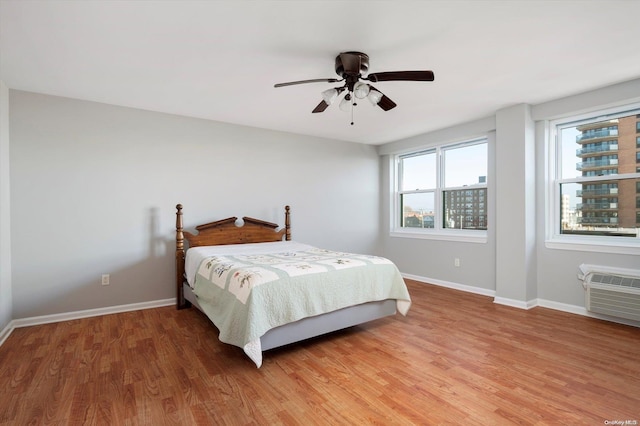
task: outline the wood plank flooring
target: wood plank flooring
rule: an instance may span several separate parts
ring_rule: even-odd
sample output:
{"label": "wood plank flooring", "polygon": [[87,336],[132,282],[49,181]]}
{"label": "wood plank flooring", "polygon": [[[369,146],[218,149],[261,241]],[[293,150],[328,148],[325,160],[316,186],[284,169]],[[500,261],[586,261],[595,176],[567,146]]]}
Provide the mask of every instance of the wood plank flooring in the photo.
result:
{"label": "wood plank flooring", "polygon": [[640,422],[640,329],[541,308],[526,311],[494,304],[491,298],[406,280],[414,302],[408,316],[387,318],[326,336],[265,353],[263,366],[258,370],[240,349],[218,342],[216,328],[196,309],[176,311],[173,306],[16,329],[0,349],[0,425],[160,425],[165,424],[188,425],[359,425],[462,424],[485,425],[603,425],[613,421]]}

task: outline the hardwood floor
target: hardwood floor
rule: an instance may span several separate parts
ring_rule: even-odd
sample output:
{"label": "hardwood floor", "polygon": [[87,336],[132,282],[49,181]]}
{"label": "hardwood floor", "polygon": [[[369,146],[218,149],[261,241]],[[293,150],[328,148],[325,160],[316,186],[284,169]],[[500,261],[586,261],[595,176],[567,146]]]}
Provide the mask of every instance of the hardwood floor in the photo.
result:
{"label": "hardwood floor", "polygon": [[388,318],[308,341],[265,353],[263,368],[257,369],[240,349],[218,342],[217,331],[204,315],[194,309],[178,311],[171,307],[153,309],[16,329],[0,349],[0,425],[52,424],[158,425],[165,424],[241,425],[348,424],[471,424],[602,425],[615,420],[640,422],[640,329],[541,308],[526,311],[494,304],[490,298],[406,280],[414,302],[408,316]]}

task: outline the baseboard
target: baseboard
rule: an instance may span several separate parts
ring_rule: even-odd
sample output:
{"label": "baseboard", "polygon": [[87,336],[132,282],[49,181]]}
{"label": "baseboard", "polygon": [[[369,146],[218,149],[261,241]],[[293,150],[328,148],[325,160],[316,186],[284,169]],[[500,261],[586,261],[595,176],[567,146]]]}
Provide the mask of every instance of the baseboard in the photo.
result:
{"label": "baseboard", "polygon": [[145,302],[108,307],[77,311],[66,313],[48,315],[12,320],[0,334],[0,344],[1,346],[15,328],[51,323],[86,318],[97,316],[154,308],[175,305],[176,301],[175,298]]}
{"label": "baseboard", "polygon": [[476,294],[493,297],[494,299],[494,303],[524,309],[529,309],[538,305],[534,301],[524,302],[522,301],[499,297],[496,297],[496,292],[493,290],[456,283],[420,276],[402,273],[403,277],[439,286],[463,291]]}
{"label": "baseboard", "polygon": [[541,307],[552,309],[569,313],[593,318],[635,327],[640,327],[640,322],[616,317],[593,313],[589,311],[584,307],[573,305],[542,299],[538,299],[537,305]]}
{"label": "baseboard", "polygon": [[493,290],[450,282],[431,278],[414,275],[411,274],[401,273],[402,276],[409,279],[453,289],[486,296],[495,297],[495,291]]}
{"label": "baseboard", "polygon": [[[403,273],[402,277],[439,286],[486,296],[494,297],[494,303],[525,309],[530,309],[537,306],[622,324],[636,327],[640,327],[640,323],[629,320],[591,313],[583,307],[542,299],[537,299],[525,302],[504,298],[495,297],[495,291],[478,287],[471,286],[410,274]],[[175,305],[176,299],[167,299],[86,310],[12,320],[0,333],[0,346],[5,342],[15,328],[37,325],[118,313]]]}
{"label": "baseboard", "polygon": [[537,299],[537,306],[556,310],[574,314],[585,316],[590,316],[590,314],[585,307],[579,307],[581,306],[567,304],[544,299]]}
{"label": "baseboard", "polygon": [[7,325],[0,333],[0,347],[9,336],[13,330],[15,328],[14,327],[11,320]]}
{"label": "baseboard", "polygon": [[403,273],[401,275],[406,278],[422,282],[439,286],[487,296],[494,297],[494,303],[526,310],[537,307],[542,307],[597,319],[636,327],[640,327],[640,322],[598,314],[590,312],[584,307],[562,303],[544,299],[535,299],[525,302],[517,300],[499,297],[495,297],[495,291],[436,279]]}
{"label": "baseboard", "polygon": [[537,299],[532,300],[528,301],[523,301],[512,299],[501,297],[494,297],[494,303],[503,305],[517,308],[527,310],[532,308],[538,306],[538,302]]}

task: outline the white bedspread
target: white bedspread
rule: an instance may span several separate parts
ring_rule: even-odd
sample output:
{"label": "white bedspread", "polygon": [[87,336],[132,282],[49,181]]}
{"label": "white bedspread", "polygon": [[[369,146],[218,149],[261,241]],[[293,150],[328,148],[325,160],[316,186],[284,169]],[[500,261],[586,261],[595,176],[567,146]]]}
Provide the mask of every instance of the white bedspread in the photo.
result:
{"label": "white bedspread", "polygon": [[260,339],[270,329],[302,319],[369,302],[394,299],[399,312],[406,315],[411,303],[411,299],[397,267],[387,259],[375,256],[330,251],[295,242],[276,242],[225,246],[198,247],[187,251],[185,266],[188,281],[198,299],[198,303],[220,332],[220,341],[242,347],[259,368],[262,362],[262,355]]}
{"label": "white bedspread", "polygon": [[199,267],[203,260],[213,256],[226,254],[227,255],[236,255],[241,254],[245,255],[266,254],[290,251],[304,251],[313,248],[313,246],[293,241],[276,242],[256,243],[197,247],[188,249],[186,254],[185,265],[185,272],[188,284],[193,288],[195,283],[195,278]]}

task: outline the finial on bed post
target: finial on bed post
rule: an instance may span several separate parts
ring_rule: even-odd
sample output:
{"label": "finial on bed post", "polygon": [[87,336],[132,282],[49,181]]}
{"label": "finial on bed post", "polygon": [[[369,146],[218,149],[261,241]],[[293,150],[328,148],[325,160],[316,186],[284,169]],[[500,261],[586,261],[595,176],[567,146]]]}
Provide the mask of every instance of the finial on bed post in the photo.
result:
{"label": "finial on bed post", "polygon": [[177,209],[176,216],[176,249],[184,251],[184,236],[183,232],[182,209],[182,205],[177,203],[176,208]]}
{"label": "finial on bed post", "polygon": [[291,240],[290,219],[290,206],[286,205],[285,208],[285,228],[286,232],[285,234],[285,238],[286,242]]}
{"label": "finial on bed post", "polygon": [[183,225],[182,210],[182,205],[177,203],[176,208],[176,255],[175,253],[176,261],[176,281],[177,297],[176,306],[178,310],[186,306],[182,289],[184,272],[184,262],[185,258]]}

